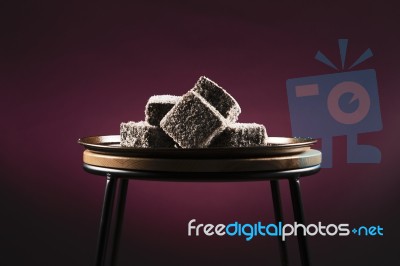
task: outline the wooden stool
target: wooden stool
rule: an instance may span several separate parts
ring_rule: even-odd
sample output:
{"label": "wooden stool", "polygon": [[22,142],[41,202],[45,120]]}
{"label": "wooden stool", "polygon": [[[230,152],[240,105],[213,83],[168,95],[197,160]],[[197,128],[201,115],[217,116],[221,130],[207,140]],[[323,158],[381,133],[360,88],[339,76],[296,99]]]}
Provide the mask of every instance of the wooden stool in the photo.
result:
{"label": "wooden stool", "polygon": [[[319,172],[322,152],[312,149],[295,154],[270,157],[219,159],[215,158],[209,159],[203,158],[199,159],[193,158],[170,158],[166,156],[160,158],[136,157],[121,153],[116,154],[86,149],[83,154],[84,169],[90,173],[107,177],[104,200],[102,210],[96,258],[96,266],[105,266],[109,255],[109,265],[114,265],[117,257],[118,245],[123,217],[129,179],[183,182],[194,182],[198,181],[217,182],[250,181],[270,181],[276,223],[283,222],[279,184],[279,179],[288,179],[291,193],[292,205],[296,222],[305,224],[300,188],[299,178]],[[305,236],[301,233],[297,236],[302,266],[311,265]],[[288,265],[288,255],[285,241],[279,238],[282,265]],[[114,219],[115,227],[111,226]]]}

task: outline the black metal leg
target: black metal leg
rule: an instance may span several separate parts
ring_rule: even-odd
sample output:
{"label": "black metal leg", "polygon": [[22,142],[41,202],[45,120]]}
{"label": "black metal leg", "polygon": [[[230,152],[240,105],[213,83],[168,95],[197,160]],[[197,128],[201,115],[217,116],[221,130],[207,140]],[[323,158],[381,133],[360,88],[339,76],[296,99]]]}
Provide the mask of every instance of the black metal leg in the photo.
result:
{"label": "black metal leg", "polygon": [[[283,219],[281,203],[280,190],[278,180],[271,180],[270,183],[272,195],[274,210],[275,221],[277,225],[280,221],[281,222],[283,223]],[[287,266],[289,265],[288,258],[288,254],[286,244],[287,243],[281,239],[283,238],[278,237],[281,260],[282,266]]]}
{"label": "black metal leg", "polygon": [[124,215],[125,205],[129,179],[123,178],[125,179],[120,179],[118,190],[116,197],[116,203],[115,226],[112,240],[111,245],[112,248],[110,256],[110,265],[115,265],[117,261],[119,243],[122,227]]}
{"label": "black metal leg", "polygon": [[[303,209],[300,188],[300,184],[299,177],[297,176],[294,178],[290,178],[289,181],[293,208],[295,220],[296,222],[301,224],[305,224],[304,214]],[[303,228],[298,228],[300,232],[298,232],[297,236],[298,240],[300,255],[302,266],[310,266],[310,260],[307,243],[306,238],[302,229]]]}
{"label": "black metal leg", "polygon": [[108,238],[109,238],[111,224],[113,208],[116,186],[116,178],[111,176],[112,175],[107,175],[107,179],[106,183],[105,192],[102,210],[98,240],[96,259],[95,266],[104,266],[106,259]]}

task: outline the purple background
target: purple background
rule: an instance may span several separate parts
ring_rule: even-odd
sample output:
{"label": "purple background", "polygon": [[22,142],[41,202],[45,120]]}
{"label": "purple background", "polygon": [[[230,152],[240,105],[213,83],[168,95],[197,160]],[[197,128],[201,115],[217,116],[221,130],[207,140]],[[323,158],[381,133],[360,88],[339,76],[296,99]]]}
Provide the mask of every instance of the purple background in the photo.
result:
{"label": "purple background", "polygon": [[[0,204],[0,265],[91,265],[94,255],[105,179],[82,171],[82,148],[76,142],[78,138],[90,135],[118,134],[120,121],[144,119],[144,106],[151,95],[168,93],[180,95],[189,90],[200,75],[207,75],[228,90],[239,102],[242,108],[240,121],[264,123],[270,136],[291,136],[285,81],[290,78],[333,73],[331,69],[312,58],[320,48],[337,66],[340,60],[337,44],[337,38],[349,38],[347,62],[352,62],[369,47],[375,56],[353,70],[376,68],[383,124],[383,131],[360,135],[361,142],[379,147],[382,153],[382,164],[346,164],[346,137],[334,138],[333,167],[303,180],[302,185],[307,222],[348,223],[355,225],[380,225],[384,227],[384,237],[311,237],[309,241],[313,265],[396,265],[400,263],[397,240],[400,236],[398,206],[400,202],[398,156],[400,77],[399,73],[400,41],[398,34],[400,11],[388,3],[376,3],[372,1],[301,4],[253,2],[212,1],[193,4],[171,1],[139,2],[123,4],[71,1],[65,5],[51,1],[35,1],[17,4],[2,1],[0,5],[0,100],[2,130]],[[187,222],[194,218],[203,223],[215,223],[273,221],[273,213],[268,182],[230,183],[174,183],[131,181],[120,255],[120,265],[278,265],[279,259],[276,239],[259,237],[247,243],[243,238],[215,237],[187,237]],[[288,190],[285,181],[282,186],[287,222],[292,221]],[[298,266],[297,244],[293,237],[289,239],[291,262]]]}

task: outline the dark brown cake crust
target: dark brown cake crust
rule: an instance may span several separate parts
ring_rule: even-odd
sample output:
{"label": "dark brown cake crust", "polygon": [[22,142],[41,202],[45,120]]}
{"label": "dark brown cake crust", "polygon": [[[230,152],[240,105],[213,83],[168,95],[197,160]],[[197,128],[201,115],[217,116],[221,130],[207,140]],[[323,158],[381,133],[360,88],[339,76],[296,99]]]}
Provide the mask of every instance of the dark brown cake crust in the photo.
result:
{"label": "dark brown cake crust", "polygon": [[160,126],[181,148],[198,148],[207,147],[214,137],[221,133],[225,128],[227,126],[226,121],[219,112],[199,95],[191,91],[189,91],[167,114],[161,121]]}
{"label": "dark brown cake crust", "polygon": [[149,125],[148,123],[141,121],[143,122],[135,122],[121,123],[120,128],[121,146],[125,147],[148,148],[172,148],[175,146],[175,142],[160,128],[155,126]]}
{"label": "dark brown cake crust", "polygon": [[180,99],[181,97],[177,96],[167,95],[159,95],[155,96],[151,96],[146,105],[145,114],[145,121],[151,125],[160,127],[160,122],[162,119]]}
{"label": "dark brown cake crust", "polygon": [[239,123],[230,125],[218,136],[211,142],[210,147],[252,147],[256,146],[265,145],[267,140],[267,135],[265,127],[263,125],[254,123]]}
{"label": "dark brown cake crust", "polygon": [[239,115],[241,110],[239,105],[234,98],[221,87],[216,83],[206,77],[202,76],[199,79],[192,90],[200,95],[219,111],[223,117],[225,117],[228,121],[233,122],[237,121]]}

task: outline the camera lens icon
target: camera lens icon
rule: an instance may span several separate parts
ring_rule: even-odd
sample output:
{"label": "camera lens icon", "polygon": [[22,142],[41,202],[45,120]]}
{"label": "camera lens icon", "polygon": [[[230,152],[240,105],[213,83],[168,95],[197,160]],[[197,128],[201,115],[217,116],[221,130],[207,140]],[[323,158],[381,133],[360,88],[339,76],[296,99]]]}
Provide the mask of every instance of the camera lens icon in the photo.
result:
{"label": "camera lens icon", "polygon": [[321,147],[324,158],[323,167],[327,168],[332,167],[333,152],[333,138],[337,136],[346,136],[347,140],[347,163],[379,163],[381,159],[380,149],[368,144],[359,143],[358,136],[363,133],[376,132],[382,130],[382,124],[376,73],[374,69],[362,70],[336,73],[316,76],[288,79],[286,83],[292,131],[292,135],[297,136],[308,136],[321,139],[322,147]]}
{"label": "camera lens icon", "polygon": [[[358,123],[364,119],[367,115],[370,109],[371,103],[370,97],[367,91],[363,86],[358,83],[351,81],[345,81],[338,84],[332,88],[328,96],[327,101],[327,105],[329,113],[337,122],[344,124],[350,125]],[[343,110],[340,106],[340,99],[346,94],[351,94],[352,97],[348,104],[351,104],[358,100],[358,106],[355,110],[351,112],[347,112]]]}

